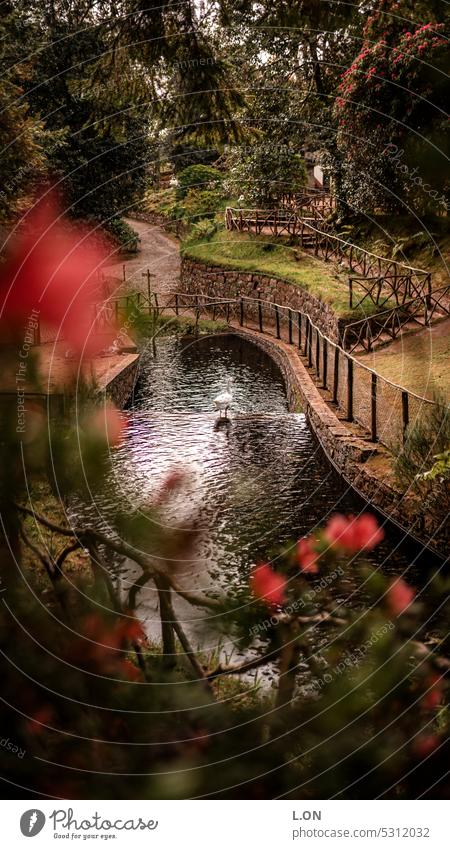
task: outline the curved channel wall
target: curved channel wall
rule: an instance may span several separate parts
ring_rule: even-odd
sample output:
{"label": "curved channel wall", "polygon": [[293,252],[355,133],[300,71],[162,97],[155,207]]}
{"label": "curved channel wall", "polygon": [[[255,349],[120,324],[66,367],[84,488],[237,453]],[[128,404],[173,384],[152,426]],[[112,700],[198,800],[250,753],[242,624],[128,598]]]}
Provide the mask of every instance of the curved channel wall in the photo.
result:
{"label": "curved channel wall", "polygon": [[[391,472],[392,456],[386,448],[357,436],[354,431],[336,415],[333,407],[323,398],[303,363],[296,347],[246,328],[233,328],[233,332],[243,336],[266,351],[276,362],[284,376],[290,409],[302,408],[313,431],[328,459],[348,484],[367,501],[407,533],[439,555],[446,551],[448,544],[448,532],[437,517],[430,513],[422,514],[414,496],[405,496],[393,485]],[[236,297],[237,291],[254,298],[256,288],[261,287],[263,297],[308,313],[313,322],[327,335],[337,341],[342,325],[329,307],[294,285],[262,274],[246,274],[200,263],[185,257],[181,262],[181,289],[192,294],[204,294],[215,297]]]}

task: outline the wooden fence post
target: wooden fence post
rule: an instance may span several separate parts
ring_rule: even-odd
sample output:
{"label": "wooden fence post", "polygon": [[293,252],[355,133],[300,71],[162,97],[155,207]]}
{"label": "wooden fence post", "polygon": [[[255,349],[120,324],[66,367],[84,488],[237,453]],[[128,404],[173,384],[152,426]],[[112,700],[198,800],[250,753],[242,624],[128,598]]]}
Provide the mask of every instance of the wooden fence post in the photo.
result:
{"label": "wooden fence post", "polygon": [[336,344],[334,354],[334,366],[333,389],[333,401],[336,405],[338,402],[338,395],[339,373],[339,348]]}
{"label": "wooden fence post", "polygon": [[275,305],[276,328],[276,330],[277,339],[281,339],[280,330],[280,321],[279,310],[278,305]]}
{"label": "wooden fence post", "polygon": [[244,301],[243,297],[240,297],[240,326],[244,326]]}
{"label": "wooden fence post", "polygon": [[371,439],[374,443],[377,441],[377,374],[373,372],[371,376]]}
{"label": "wooden fence post", "polygon": [[327,340],[325,337],[323,340],[323,388],[327,390],[327,380],[328,358],[328,345]]}
{"label": "wooden fence post", "polygon": [[351,423],[353,420],[353,359],[347,355],[347,420]]}
{"label": "wooden fence post", "polygon": [[259,329],[262,334],[263,331],[263,318],[262,309],[261,296],[261,292],[262,291],[258,290],[258,313],[259,325]]}
{"label": "wooden fence post", "polygon": [[404,444],[406,440],[406,433],[409,423],[409,396],[407,391],[403,390],[402,393],[402,418],[403,440]]}
{"label": "wooden fence post", "polygon": [[311,369],[312,365],[312,325],[310,320],[308,317],[308,365]]}
{"label": "wooden fence post", "polygon": [[179,313],[178,297],[178,293],[175,293],[175,313],[178,317]]}
{"label": "wooden fence post", "polygon": [[316,374],[317,378],[320,378],[320,338],[319,331],[320,330],[316,329],[316,347],[315,366]]}
{"label": "wooden fence post", "polygon": [[302,313],[298,312],[298,346],[299,350],[301,350],[302,342],[302,337],[301,318],[301,314]]}
{"label": "wooden fence post", "polygon": [[290,308],[288,310],[288,334],[289,344],[292,344],[292,312]]}

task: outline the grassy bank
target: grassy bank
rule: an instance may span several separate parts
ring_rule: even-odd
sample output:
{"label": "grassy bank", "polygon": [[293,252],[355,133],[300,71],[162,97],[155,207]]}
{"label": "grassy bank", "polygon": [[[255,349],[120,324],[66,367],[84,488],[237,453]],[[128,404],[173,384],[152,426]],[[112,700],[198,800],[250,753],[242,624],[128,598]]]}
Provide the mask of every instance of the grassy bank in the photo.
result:
{"label": "grassy bank", "polygon": [[252,234],[231,232],[226,230],[219,230],[208,240],[189,238],[182,244],[182,254],[192,259],[219,266],[244,272],[259,272],[288,281],[303,288],[317,298],[329,304],[338,316],[360,318],[367,314],[367,310],[350,310],[348,302],[348,273],[340,269],[334,264],[324,262],[302,251],[298,247],[280,243],[276,238],[270,239],[266,236],[257,236]]}

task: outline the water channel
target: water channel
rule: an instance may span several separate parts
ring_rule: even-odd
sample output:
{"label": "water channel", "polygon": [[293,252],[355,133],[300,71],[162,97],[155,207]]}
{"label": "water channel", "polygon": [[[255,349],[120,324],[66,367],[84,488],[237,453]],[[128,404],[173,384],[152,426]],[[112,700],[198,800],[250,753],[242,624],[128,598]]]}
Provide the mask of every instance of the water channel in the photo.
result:
{"label": "water channel", "polygon": [[[250,569],[256,562],[270,558],[275,563],[280,550],[324,523],[335,512],[358,513],[365,507],[333,470],[309,428],[303,412],[289,412],[285,386],[280,371],[273,361],[255,345],[232,334],[205,337],[163,338],[142,352],[138,377],[128,411],[130,421],[125,440],[113,451],[109,495],[96,502],[95,509],[107,525],[119,496],[129,512],[138,512],[152,501],[169,472],[180,469],[187,473],[182,491],[170,499],[163,520],[166,525],[188,523],[194,513],[200,530],[194,549],[173,564],[184,586],[208,593],[247,582]],[[411,559],[397,532],[387,527],[385,541],[367,556],[374,566],[397,575],[408,569]],[[203,643],[211,622],[205,622],[205,614],[180,600],[177,612],[197,646]],[[138,611],[151,638],[160,636],[157,599],[152,583],[141,592]],[[228,421],[220,421],[213,407],[213,398],[223,390],[229,377],[233,380],[233,401]],[[350,569],[344,588],[347,596],[335,601],[364,606],[364,594]],[[124,591],[135,573],[128,562],[118,566]]]}

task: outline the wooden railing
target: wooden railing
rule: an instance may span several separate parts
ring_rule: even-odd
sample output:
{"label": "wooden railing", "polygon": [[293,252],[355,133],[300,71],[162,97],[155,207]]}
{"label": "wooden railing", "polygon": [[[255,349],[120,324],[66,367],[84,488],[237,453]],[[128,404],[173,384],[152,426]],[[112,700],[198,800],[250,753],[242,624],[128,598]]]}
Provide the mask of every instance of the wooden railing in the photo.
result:
{"label": "wooden railing", "polygon": [[348,350],[330,339],[312,322],[307,314],[277,303],[247,296],[226,299],[184,292],[158,293],[135,292],[110,301],[108,316],[114,315],[116,323],[127,316],[132,306],[157,316],[168,314],[175,316],[187,313],[194,316],[197,325],[202,315],[215,319],[222,318],[232,326],[253,329],[296,346],[322,388],[330,392],[330,401],[343,412],[348,421],[356,421],[367,429],[371,442],[380,441],[393,451],[405,436],[408,425],[419,415],[424,405],[429,406],[433,402],[388,380],[355,358]]}
{"label": "wooden railing", "polygon": [[410,274],[398,275],[394,278],[388,275],[376,277],[349,276],[348,280],[350,308],[357,309],[368,299],[377,306],[389,300],[395,300],[396,306],[405,305],[414,298],[421,297],[430,298],[432,292],[431,283],[431,275],[429,273],[418,279]]}
{"label": "wooden railing", "polygon": [[430,277],[428,272],[370,252],[352,243],[324,230],[301,217],[295,211],[277,210],[238,209],[227,207],[225,217],[227,229],[261,233],[266,226],[275,235],[280,235],[289,223],[289,233],[298,236],[301,245],[314,250],[315,255],[319,255],[327,261],[334,260],[346,263],[350,271],[360,274],[366,278],[375,277],[390,277],[394,280],[400,277],[421,279]]}
{"label": "wooden railing", "polygon": [[416,324],[423,327],[430,325],[438,313],[441,317],[450,316],[450,284],[425,295],[421,294],[408,301],[355,322],[346,325],[343,338],[343,347],[351,353],[358,348],[370,352],[377,341],[383,338],[387,341],[394,340],[398,335],[403,327],[408,324]]}

